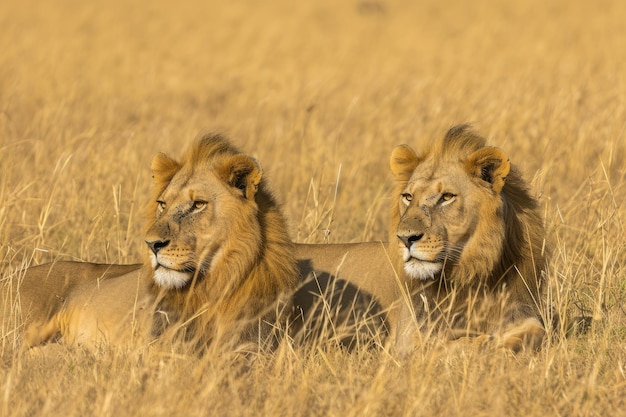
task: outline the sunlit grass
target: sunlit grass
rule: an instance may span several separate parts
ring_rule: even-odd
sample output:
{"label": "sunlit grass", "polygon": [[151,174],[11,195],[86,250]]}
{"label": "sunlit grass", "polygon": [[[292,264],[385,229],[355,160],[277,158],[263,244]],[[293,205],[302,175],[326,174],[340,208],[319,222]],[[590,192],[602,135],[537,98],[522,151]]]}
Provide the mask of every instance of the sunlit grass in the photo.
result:
{"label": "sunlit grass", "polygon": [[342,242],[386,239],[388,220],[388,158],[394,145],[405,142],[418,149],[454,124],[468,122],[509,155],[541,199],[553,255],[550,267],[551,300],[561,317],[587,317],[593,326],[586,335],[576,335],[564,326],[542,352],[514,355],[475,348],[471,343],[427,345],[408,361],[399,361],[389,350],[345,352],[331,348],[306,350],[284,345],[272,354],[214,354],[198,357],[160,347],[145,351],[120,352],[112,349],[95,354],[62,346],[24,352],[4,341],[0,353],[0,415],[243,415],[413,416],[452,415],[621,415],[626,408],[626,241],[625,237],[626,151],[626,5],[616,0],[593,2],[472,2],[380,0],[369,1],[261,2],[111,2],[96,4],[67,0],[44,2],[10,0],[0,8],[0,258],[3,279],[26,265],[61,259],[129,263],[142,261],[143,208],[150,193],[150,158],[159,151],[178,156],[194,137],[207,130],[221,131],[259,160],[289,219],[291,237],[302,242]]}

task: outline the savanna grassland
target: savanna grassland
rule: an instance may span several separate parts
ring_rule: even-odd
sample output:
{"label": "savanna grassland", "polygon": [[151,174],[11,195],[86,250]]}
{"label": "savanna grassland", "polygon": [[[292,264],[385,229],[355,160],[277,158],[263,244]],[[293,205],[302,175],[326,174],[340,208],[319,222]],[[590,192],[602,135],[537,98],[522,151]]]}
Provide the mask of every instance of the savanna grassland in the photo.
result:
{"label": "savanna grassland", "polygon": [[551,301],[562,315],[587,317],[592,326],[586,334],[564,337],[565,329],[539,353],[482,352],[453,344],[432,344],[402,362],[387,350],[347,353],[337,349],[302,351],[283,346],[276,352],[243,359],[226,355],[195,356],[155,350],[119,351],[113,348],[95,354],[62,346],[24,352],[4,336],[0,349],[0,416],[436,416],[524,416],[625,415],[626,407],[626,3],[620,0],[576,1],[554,0],[454,2],[449,0],[249,1],[111,1],[107,2],[4,0],[0,6],[0,269],[3,279],[21,267],[62,259],[123,263],[141,262],[146,249],[142,239],[144,207],[150,195],[150,160],[158,151],[176,156],[203,131],[221,131],[259,160],[287,214],[293,239],[300,242],[350,242],[387,239],[389,156],[394,144],[407,143],[419,150],[454,124],[469,122],[493,144],[505,150],[540,197],[553,255],[550,265]]}

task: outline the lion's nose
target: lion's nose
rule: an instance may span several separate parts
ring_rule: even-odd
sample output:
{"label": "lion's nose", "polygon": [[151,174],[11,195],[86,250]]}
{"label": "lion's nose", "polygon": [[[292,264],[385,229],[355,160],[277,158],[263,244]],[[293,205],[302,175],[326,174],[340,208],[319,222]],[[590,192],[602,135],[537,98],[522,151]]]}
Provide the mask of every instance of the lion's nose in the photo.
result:
{"label": "lion's nose", "polygon": [[425,234],[422,233],[418,234],[414,234],[405,236],[401,235],[397,235],[398,239],[400,239],[408,249],[410,249],[412,244],[417,241],[421,240],[424,235]]}
{"label": "lion's nose", "polygon": [[154,254],[156,255],[163,247],[167,246],[170,242],[169,240],[156,240],[154,241],[146,241],[146,243]]}

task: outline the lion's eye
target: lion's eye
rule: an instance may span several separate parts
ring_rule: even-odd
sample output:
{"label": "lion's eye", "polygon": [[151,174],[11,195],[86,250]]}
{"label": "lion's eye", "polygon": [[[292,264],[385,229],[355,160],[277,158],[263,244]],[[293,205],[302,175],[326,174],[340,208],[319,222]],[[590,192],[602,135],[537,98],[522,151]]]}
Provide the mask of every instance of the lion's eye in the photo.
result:
{"label": "lion's eye", "polygon": [[439,200],[439,204],[442,206],[448,205],[454,201],[456,197],[457,196],[451,193],[443,193],[440,198]]}
{"label": "lion's eye", "polygon": [[403,203],[406,205],[409,205],[413,198],[413,195],[410,193],[402,193],[401,195]]}
{"label": "lion's eye", "polygon": [[166,203],[163,201],[159,201],[161,200],[157,201],[157,211],[158,213],[162,213],[165,209],[166,207]]}
{"label": "lion's eye", "polygon": [[191,210],[195,212],[199,211],[205,208],[208,202],[196,200],[198,201],[194,201],[192,204]]}

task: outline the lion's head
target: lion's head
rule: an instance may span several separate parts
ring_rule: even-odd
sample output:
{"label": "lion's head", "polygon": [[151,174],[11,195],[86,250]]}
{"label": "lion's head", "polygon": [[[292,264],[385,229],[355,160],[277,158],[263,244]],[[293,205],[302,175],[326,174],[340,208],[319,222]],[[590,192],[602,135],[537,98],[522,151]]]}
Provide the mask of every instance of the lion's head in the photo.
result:
{"label": "lion's head", "polygon": [[[433,307],[442,308],[442,304],[449,301],[462,310],[469,293],[494,293],[496,289],[504,290],[509,301],[517,310],[506,314],[504,321],[517,320],[520,316],[537,315],[538,289],[544,266],[544,229],[537,209],[538,205],[519,173],[502,150],[484,145],[486,141],[464,125],[453,128],[429,149],[419,154],[406,145],[400,145],[393,150],[390,162],[395,184],[392,205],[390,242],[395,242],[398,265],[404,272],[406,283],[410,289],[418,289]],[[449,296],[452,289],[462,290],[464,295]]]}
{"label": "lion's head", "polygon": [[267,188],[259,164],[252,158],[241,153],[219,135],[207,135],[200,140],[178,161],[163,154],[155,155],[151,167],[155,183],[154,196],[148,211],[148,227],[145,239],[149,249],[151,275],[157,288],[164,289],[169,307],[183,312],[183,316],[192,316],[208,306],[221,315],[233,318],[250,317],[259,314],[282,294],[295,288],[298,276],[294,250],[277,203]]}
{"label": "lion's head", "polygon": [[501,149],[486,147],[481,139],[459,128],[451,131],[429,151],[419,156],[407,145],[401,145],[395,148],[391,157],[391,166],[396,183],[395,206],[392,215],[394,238],[402,255],[406,276],[413,279],[426,280],[439,277],[446,267],[470,269],[465,275],[477,275],[483,278],[490,274],[501,253],[504,236],[503,202],[501,192],[511,168],[508,158]]}

